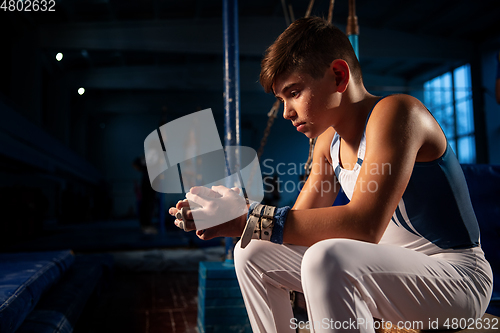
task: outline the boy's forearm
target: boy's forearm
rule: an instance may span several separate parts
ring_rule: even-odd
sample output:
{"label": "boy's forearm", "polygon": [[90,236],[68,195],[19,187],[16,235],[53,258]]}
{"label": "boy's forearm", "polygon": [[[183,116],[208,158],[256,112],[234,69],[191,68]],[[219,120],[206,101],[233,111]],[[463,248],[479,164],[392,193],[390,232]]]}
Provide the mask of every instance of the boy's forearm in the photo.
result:
{"label": "boy's forearm", "polygon": [[376,228],[366,223],[360,214],[355,214],[349,206],[338,206],[304,210],[291,210],[288,214],[284,229],[283,242],[297,245],[310,246],[322,240],[334,238],[343,238],[354,239],[374,243],[378,243],[379,239],[377,236]]}

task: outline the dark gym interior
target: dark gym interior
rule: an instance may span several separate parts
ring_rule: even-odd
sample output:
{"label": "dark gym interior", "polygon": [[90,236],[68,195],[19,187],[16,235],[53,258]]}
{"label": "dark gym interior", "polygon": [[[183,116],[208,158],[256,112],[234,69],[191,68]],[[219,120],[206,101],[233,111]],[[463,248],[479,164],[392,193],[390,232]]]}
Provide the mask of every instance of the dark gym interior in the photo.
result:
{"label": "dark gym interior", "polygon": [[[310,0],[187,0],[70,0],[44,1],[27,10],[28,1],[0,0],[0,221],[0,287],[27,280],[13,277],[18,272],[26,273],[47,261],[38,255],[48,253],[52,264],[46,271],[51,277],[39,290],[39,295],[13,310],[3,308],[13,297],[0,299],[0,332],[205,332],[204,320],[208,323],[209,311],[201,318],[200,282],[202,278],[200,263],[225,261],[225,238],[203,241],[177,228],[166,210],[184,197],[182,193],[159,194],[151,189],[143,158],[145,137],[162,125],[199,110],[211,108],[222,141],[225,133],[224,67],[223,3],[237,2],[237,39],[239,47],[239,104],[241,145],[264,151],[260,159],[262,176],[277,177],[282,187],[264,198],[281,206],[292,205],[297,196],[304,165],[308,157],[309,141],[279,114],[267,134],[268,113],[276,99],[272,94],[266,94],[258,82],[263,52],[293,20],[305,16]],[[440,123],[465,169],[473,203],[481,226],[485,252],[496,272],[500,272],[500,248],[494,240],[500,238],[500,96],[496,95],[500,45],[500,2],[496,0],[444,0],[438,1],[356,0],[356,14],[359,24],[359,58],[366,87],[372,93],[382,96],[395,93],[407,93],[422,100]],[[346,31],[349,0],[336,0],[332,12],[332,23]],[[328,17],[330,0],[315,0],[310,15]],[[489,313],[500,316],[500,284],[496,285]],[[248,332],[248,322],[234,323],[232,332]],[[216,320],[212,326],[206,332],[218,332]]]}

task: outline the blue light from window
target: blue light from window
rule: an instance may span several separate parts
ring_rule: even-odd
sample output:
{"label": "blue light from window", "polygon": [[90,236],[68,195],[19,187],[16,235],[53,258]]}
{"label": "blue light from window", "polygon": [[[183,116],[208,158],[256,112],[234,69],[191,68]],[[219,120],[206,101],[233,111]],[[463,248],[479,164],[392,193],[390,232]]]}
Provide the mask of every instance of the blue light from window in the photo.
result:
{"label": "blue light from window", "polygon": [[470,65],[467,64],[437,77],[424,83],[424,102],[436,119],[442,128],[450,144],[461,163],[475,163],[476,157],[473,113],[472,96],[472,90],[470,70]]}

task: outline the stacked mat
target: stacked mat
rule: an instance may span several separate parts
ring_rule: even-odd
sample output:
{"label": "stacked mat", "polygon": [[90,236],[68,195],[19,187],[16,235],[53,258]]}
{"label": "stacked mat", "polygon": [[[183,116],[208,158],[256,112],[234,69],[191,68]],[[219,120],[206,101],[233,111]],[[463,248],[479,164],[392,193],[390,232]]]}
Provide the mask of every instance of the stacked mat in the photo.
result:
{"label": "stacked mat", "polygon": [[108,279],[106,275],[111,274],[112,260],[110,256],[102,255],[75,255],[69,250],[62,251],[27,253],[0,254],[0,333],[68,333],[72,332],[78,319],[91,295],[95,294]]}
{"label": "stacked mat", "polygon": [[5,333],[13,332],[18,329],[21,324],[28,315],[34,308],[44,293],[57,283],[66,270],[74,263],[74,256],[69,250],[63,251],[32,253],[14,253],[0,254],[0,332]]}
{"label": "stacked mat", "polygon": [[241,292],[236,277],[234,266],[230,265],[226,265],[222,262],[199,262],[199,269],[198,306],[198,329],[200,333],[229,333],[233,332],[246,333],[252,333]]}

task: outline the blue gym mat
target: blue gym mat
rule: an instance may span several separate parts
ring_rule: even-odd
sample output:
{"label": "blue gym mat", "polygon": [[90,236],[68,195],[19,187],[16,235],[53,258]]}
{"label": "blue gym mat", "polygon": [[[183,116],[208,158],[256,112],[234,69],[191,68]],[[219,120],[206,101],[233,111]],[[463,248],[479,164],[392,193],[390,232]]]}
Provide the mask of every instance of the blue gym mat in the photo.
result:
{"label": "blue gym mat", "polygon": [[92,295],[100,292],[103,286],[109,283],[112,275],[112,271],[113,261],[111,256],[102,254],[89,254],[87,255],[76,255],[74,263],[68,270],[57,284],[52,287],[48,293],[47,292],[34,309],[26,318],[16,333],[71,333],[75,328],[79,318]]}
{"label": "blue gym mat", "polygon": [[5,333],[14,332],[19,327],[26,317],[34,308],[43,294],[60,279],[63,274],[74,262],[74,256],[70,250],[63,251],[28,253],[6,253],[0,254],[0,332]]}

